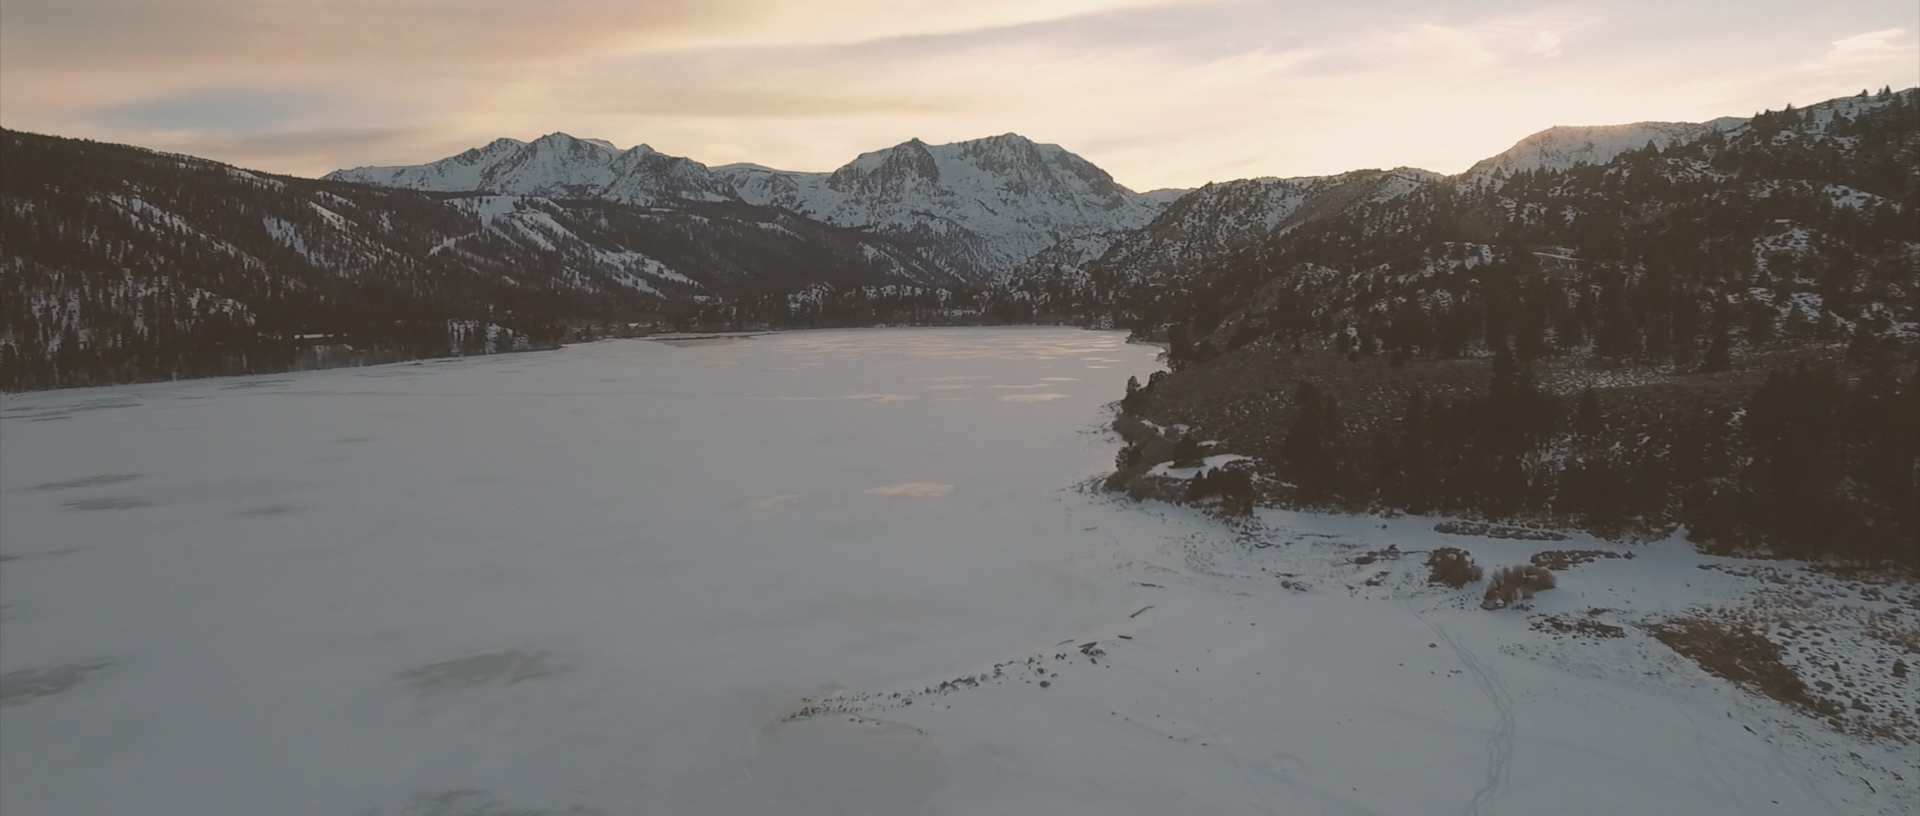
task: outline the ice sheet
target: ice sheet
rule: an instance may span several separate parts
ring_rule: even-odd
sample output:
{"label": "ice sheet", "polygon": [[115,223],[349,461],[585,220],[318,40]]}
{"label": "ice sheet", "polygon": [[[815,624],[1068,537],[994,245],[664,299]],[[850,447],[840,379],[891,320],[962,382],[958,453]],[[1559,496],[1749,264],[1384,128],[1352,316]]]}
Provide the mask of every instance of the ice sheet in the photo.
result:
{"label": "ice sheet", "polygon": [[[1188,509],[1132,504],[1085,488],[1113,459],[1106,404],[1155,367],[1155,348],[1071,329],[801,331],[691,347],[622,340],[512,356],[5,397],[0,426],[0,665],[14,694],[0,711],[0,811],[10,815],[251,813],[298,814],[1417,813],[1895,813],[1826,759],[1837,750],[1872,750],[1790,730],[1790,719],[1644,643],[1582,662],[1528,655],[1525,616],[1484,613],[1459,594],[1361,586],[1343,548],[1454,543],[1424,520],[1270,514],[1241,532]],[[1668,571],[1616,575],[1615,584],[1674,605],[1718,578],[1691,569],[1685,547],[1665,546]],[[1048,400],[874,399],[928,393],[927,384],[1027,386],[1039,381]],[[1601,591],[1570,579],[1541,603],[1595,603]],[[1481,559],[1524,558],[1528,543],[1473,540]],[[1654,556],[1580,569],[1653,570]]]}

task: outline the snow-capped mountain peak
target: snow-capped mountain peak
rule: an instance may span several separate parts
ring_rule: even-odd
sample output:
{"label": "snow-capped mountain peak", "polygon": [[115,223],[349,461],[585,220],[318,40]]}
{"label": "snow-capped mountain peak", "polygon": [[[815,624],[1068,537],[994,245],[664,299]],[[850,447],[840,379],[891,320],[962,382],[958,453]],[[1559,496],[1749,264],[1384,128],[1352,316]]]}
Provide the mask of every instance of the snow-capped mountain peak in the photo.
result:
{"label": "snow-capped mountain peak", "polygon": [[1059,241],[1143,226],[1172,200],[1168,195],[1142,196],[1116,183],[1105,171],[1057,145],[1038,143],[1018,134],[1006,134],[935,146],[915,138],[889,148],[863,154],[830,173],[788,173],[750,165],[730,165],[717,170],[749,202],[786,208],[837,225],[870,230],[925,246],[929,255],[959,273],[975,278],[1010,269]]}
{"label": "snow-capped mountain peak", "polygon": [[1014,266],[1060,240],[1135,228],[1146,224],[1173,199],[1165,192],[1145,197],[1118,184],[1102,169],[1057,145],[1038,143],[1014,133],[933,146],[917,138],[861,155],[831,173],[796,173],[741,163],[712,169],[691,160],[663,154],[644,144],[622,151],[608,142],[553,133],[528,143],[506,138],[431,164],[405,167],[363,167],[329,174],[330,179],[445,192],[486,192],[559,198],[598,198],[646,206],[669,205],[676,201],[739,201],[782,208],[837,226],[866,230],[920,246],[926,259],[965,277],[979,277]]}
{"label": "snow-capped mountain peak", "polygon": [[715,178],[705,166],[691,160],[665,155],[643,144],[624,151],[602,139],[582,139],[558,131],[529,142],[503,138],[481,147],[425,165],[357,168],[330,173],[327,179],[440,192],[481,192],[561,198],[599,198],[640,205],[655,205],[679,200],[717,201],[737,198],[729,185]]}
{"label": "snow-capped mountain peak", "polygon": [[835,191],[849,195],[896,195],[917,184],[937,184],[940,180],[939,167],[925,143],[915,138],[894,147],[862,154],[826,177],[825,186]]}

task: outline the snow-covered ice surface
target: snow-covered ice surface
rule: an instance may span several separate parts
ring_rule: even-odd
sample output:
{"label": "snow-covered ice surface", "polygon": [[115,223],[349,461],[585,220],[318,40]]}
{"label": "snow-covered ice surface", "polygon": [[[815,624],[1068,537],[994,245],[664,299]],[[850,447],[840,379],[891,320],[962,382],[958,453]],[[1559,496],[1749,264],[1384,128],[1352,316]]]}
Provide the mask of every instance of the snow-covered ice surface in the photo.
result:
{"label": "snow-covered ice surface", "polygon": [[[1916,805],[1912,747],[1854,740],[1710,677],[1630,626],[1642,616],[1740,596],[1754,583],[1673,542],[1574,567],[1529,610],[1480,611],[1477,593],[1426,587],[1418,556],[1358,555],[1464,545],[1486,566],[1521,562],[1548,544],[1439,534],[1430,519],[1315,516],[1274,511],[1232,527],[1190,509],[1129,502],[1090,490],[1118,446],[1103,428],[1107,402],[1154,367],[1153,350],[1111,334],[1053,328],[798,332],[691,345],[616,340],[541,353],[283,375],[8,396],[0,413],[0,704],[0,811],[10,816],[73,814],[593,814],[1900,813]],[[1628,636],[1595,640],[1534,630],[1528,622],[1598,608]],[[1555,549],[1625,549],[1575,536]]]}

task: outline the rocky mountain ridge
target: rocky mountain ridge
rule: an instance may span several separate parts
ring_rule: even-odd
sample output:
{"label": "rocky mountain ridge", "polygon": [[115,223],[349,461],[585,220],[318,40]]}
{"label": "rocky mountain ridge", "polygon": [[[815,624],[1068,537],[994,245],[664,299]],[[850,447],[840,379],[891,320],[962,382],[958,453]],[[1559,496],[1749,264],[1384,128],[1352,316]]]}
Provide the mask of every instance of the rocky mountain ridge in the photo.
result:
{"label": "rocky mountain ridge", "polygon": [[1171,201],[1166,191],[1144,196],[1119,185],[1102,169],[1054,144],[1038,144],[1015,133],[936,146],[917,139],[862,155],[831,173],[789,172],[744,163],[711,168],[691,160],[667,156],[642,145],[623,152],[605,142],[555,133],[529,143],[505,139],[430,164],[400,167],[364,167],[329,173],[327,179],[436,192],[489,193],[606,200],[630,205],[668,207],[687,202],[735,201],[781,208],[835,226],[864,230],[914,248],[921,258],[963,279],[978,280],[1019,264],[1054,243],[1083,236],[1138,228]]}
{"label": "rocky mountain ridge", "polygon": [[323,179],[431,192],[487,193],[558,198],[599,199],[637,206],[662,206],[685,202],[718,202],[738,199],[729,186],[696,161],[661,154],[644,144],[623,151],[602,140],[576,138],[564,133],[553,133],[528,143],[505,138],[426,165],[352,168],[327,174]]}

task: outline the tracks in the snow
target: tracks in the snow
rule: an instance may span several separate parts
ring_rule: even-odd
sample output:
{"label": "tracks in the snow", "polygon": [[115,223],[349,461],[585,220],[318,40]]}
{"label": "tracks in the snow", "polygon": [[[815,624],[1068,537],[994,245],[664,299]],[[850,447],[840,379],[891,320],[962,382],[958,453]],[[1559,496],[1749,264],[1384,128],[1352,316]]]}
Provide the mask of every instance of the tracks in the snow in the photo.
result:
{"label": "tracks in the snow", "polygon": [[1487,740],[1487,766],[1483,783],[1464,808],[1464,816],[1482,816],[1493,799],[1510,791],[1509,778],[1515,728],[1512,699],[1496,676],[1467,649],[1459,643],[1442,627],[1415,610],[1414,615],[1425,624],[1455,653],[1480,690],[1494,706],[1497,712],[1496,723]]}

